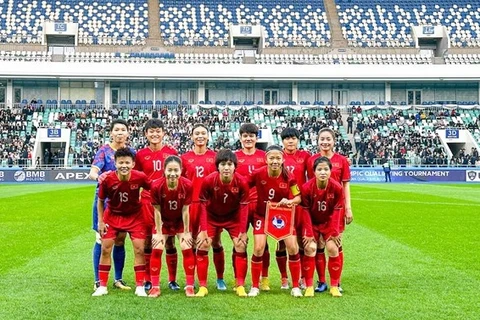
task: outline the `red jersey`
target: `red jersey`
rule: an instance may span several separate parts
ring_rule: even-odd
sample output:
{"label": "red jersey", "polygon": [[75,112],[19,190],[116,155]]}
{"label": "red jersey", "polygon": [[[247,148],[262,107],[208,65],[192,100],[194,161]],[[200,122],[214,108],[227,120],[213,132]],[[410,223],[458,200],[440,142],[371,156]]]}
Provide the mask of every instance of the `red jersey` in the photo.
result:
{"label": "red jersey", "polygon": [[246,232],[248,213],[249,188],[246,180],[239,174],[235,172],[232,181],[227,184],[222,183],[218,172],[214,172],[205,178],[202,185],[200,199],[202,205],[201,216],[201,226],[202,230],[207,230],[207,218],[217,222],[238,221],[240,224],[240,233]]}
{"label": "red jersey", "polygon": [[[169,156],[174,155],[178,155],[178,153],[175,149],[168,146],[163,146],[160,150],[154,151],[149,147],[144,148],[138,151],[136,155],[135,161],[135,165],[134,169],[140,171],[144,172],[152,181],[162,178],[164,175],[163,167],[164,165],[164,160]],[[150,191],[146,190],[142,190],[142,198],[150,198]]]}
{"label": "red jersey", "polygon": [[286,178],[281,174],[277,177],[269,177],[268,172],[268,168],[265,166],[254,171],[249,179],[249,186],[257,188],[258,195],[257,202],[257,209],[256,214],[259,216],[264,217],[266,212],[266,201],[278,202],[284,198],[291,199],[291,195],[296,196],[301,194],[295,179],[290,174],[288,178]]}
{"label": "red jersey", "polygon": [[325,189],[318,188],[316,179],[311,179],[302,186],[301,193],[302,201],[301,205],[307,210],[311,219],[311,223],[315,225],[328,223],[332,225],[338,233],[338,229],[340,218],[340,213],[344,205],[344,194],[342,185],[330,178]]}
{"label": "red jersey", "polygon": [[[248,179],[255,170],[260,168],[266,165],[265,156],[266,152],[257,148],[254,153],[250,155],[251,154],[245,154],[242,150],[238,150],[234,152],[237,158],[238,162],[235,172],[240,174],[247,179]],[[250,190],[250,201],[256,201],[257,197],[257,192],[255,187]]]}
{"label": "red jersey", "polygon": [[257,150],[252,154],[246,154],[241,150],[234,151],[237,158],[238,162],[235,172],[240,173],[243,177],[248,178],[255,170],[260,168],[266,165],[265,156],[265,151],[259,149],[255,149]]}
{"label": "red jersey", "polygon": [[[330,160],[332,164],[331,175],[331,179],[335,180],[341,184],[345,181],[350,181],[351,177],[350,169],[348,161],[345,157],[337,153],[334,153]],[[317,153],[311,157],[308,161],[307,168],[308,177],[313,179],[314,175],[313,164],[317,158],[321,157],[321,153]]]}
{"label": "red jersey", "polygon": [[284,151],[284,166],[295,178],[299,186],[301,186],[306,182],[307,166],[308,160],[311,156],[310,152],[303,150],[298,150],[291,154]]}
{"label": "red jersey", "polygon": [[152,205],[159,205],[162,221],[167,224],[177,224],[183,220],[182,211],[183,207],[192,203],[192,192],[193,186],[191,181],[184,177],[180,177],[178,183],[176,190],[171,190],[168,188],[166,178],[164,177],[155,182],[152,187],[151,191]]}
{"label": "red jersey", "polygon": [[198,155],[193,151],[189,151],[181,156],[182,162],[183,170],[182,174],[193,183],[193,192],[192,201],[197,202],[200,200],[200,191],[204,178],[210,174],[216,171],[215,161],[216,153],[211,150],[207,150],[204,154]]}
{"label": "red jersey", "polygon": [[140,199],[140,189],[142,188],[151,190],[151,180],[147,177],[145,173],[132,169],[130,179],[127,181],[120,181],[115,170],[108,173],[104,180],[99,187],[99,194],[98,196],[99,200],[109,200],[108,205],[111,214],[117,215],[126,216],[138,213],[141,210],[142,206]]}

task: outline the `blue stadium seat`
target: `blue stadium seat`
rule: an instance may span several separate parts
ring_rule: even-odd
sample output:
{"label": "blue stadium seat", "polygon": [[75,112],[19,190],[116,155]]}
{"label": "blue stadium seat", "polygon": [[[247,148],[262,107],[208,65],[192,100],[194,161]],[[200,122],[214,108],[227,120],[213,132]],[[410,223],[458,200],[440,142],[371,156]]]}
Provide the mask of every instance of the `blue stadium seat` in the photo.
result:
{"label": "blue stadium seat", "polygon": [[368,0],[353,1],[349,0],[335,0],[343,34],[349,45],[356,47],[413,47],[414,43],[411,28],[418,25],[445,25],[453,47],[480,46],[480,21],[478,14],[480,3],[468,0],[446,0],[434,2],[416,1],[409,0],[402,2],[391,0],[376,1]]}
{"label": "blue stadium seat", "polygon": [[[167,45],[192,46],[229,46],[229,25],[247,24],[264,26],[266,36],[265,43],[266,47],[318,47],[330,45],[330,30],[327,20],[326,10],[322,1],[311,2],[306,0],[290,1],[281,0],[277,1],[267,0],[260,2],[249,0],[242,2],[229,1],[225,2],[211,0],[207,1],[195,0],[184,2],[179,2],[175,0],[165,0],[160,2],[160,32]],[[175,59],[174,53],[167,53],[165,59]],[[307,17],[306,12],[311,12]]]}
{"label": "blue stadium seat", "polygon": [[33,1],[12,0],[0,2],[0,14],[15,13],[15,23],[6,27],[6,20],[3,16],[0,20],[0,29],[8,42],[33,43],[42,43],[43,34],[43,21],[66,21],[78,23],[78,39],[80,43],[89,44],[115,44],[119,45],[136,44],[143,44],[148,35],[148,0],[85,0],[81,1],[65,0]]}

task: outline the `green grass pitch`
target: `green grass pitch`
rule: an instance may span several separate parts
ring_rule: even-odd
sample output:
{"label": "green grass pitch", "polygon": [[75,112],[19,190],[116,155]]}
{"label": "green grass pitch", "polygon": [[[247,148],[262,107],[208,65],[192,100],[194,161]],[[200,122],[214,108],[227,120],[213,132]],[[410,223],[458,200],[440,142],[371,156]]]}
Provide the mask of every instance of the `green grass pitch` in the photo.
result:
{"label": "green grass pitch", "polygon": [[[186,298],[182,292],[171,292],[162,281],[162,296],[157,299],[138,298],[131,292],[122,292],[111,289],[106,297],[91,297],[92,284],[91,251],[95,236],[90,229],[94,185],[35,185],[0,185],[0,319],[266,319],[478,319],[480,312],[480,185],[460,184],[353,184],[352,189],[354,223],[348,227],[344,237],[345,265],[342,282],[345,292],[342,298],[335,299],[325,293],[311,298],[293,299],[287,291],[280,291],[280,281],[273,250],[270,277],[272,291],[255,298],[240,299],[232,291],[218,292],[214,287],[214,269],[211,261],[209,276],[209,295],[204,298]],[[129,284],[134,283],[131,243],[127,241],[127,264],[123,276]],[[226,254],[226,279],[231,288],[233,281],[230,255],[231,241],[223,237]],[[179,281],[183,286],[183,271],[179,262]],[[166,266],[162,270],[162,279],[166,278]],[[250,272],[246,281],[250,284]]]}

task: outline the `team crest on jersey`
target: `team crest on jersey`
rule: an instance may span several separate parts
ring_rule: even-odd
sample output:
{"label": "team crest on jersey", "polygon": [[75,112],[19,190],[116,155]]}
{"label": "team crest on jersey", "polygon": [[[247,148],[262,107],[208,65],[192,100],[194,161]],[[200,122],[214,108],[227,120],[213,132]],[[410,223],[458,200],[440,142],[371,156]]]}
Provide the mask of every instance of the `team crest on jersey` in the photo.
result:
{"label": "team crest on jersey", "polygon": [[280,183],[279,186],[281,188],[287,188],[287,184],[285,183]]}
{"label": "team crest on jersey", "polygon": [[261,183],[262,185],[266,185],[267,183],[265,180],[261,180]]}
{"label": "team crest on jersey", "polygon": [[139,189],[139,185],[135,184],[132,184],[130,187],[131,190],[134,190]]}
{"label": "team crest on jersey", "polygon": [[265,160],[262,158],[257,158],[257,162],[262,162]]}
{"label": "team crest on jersey", "polygon": [[206,161],[208,163],[214,163],[214,159],[212,158],[207,158]]}
{"label": "team crest on jersey", "polygon": [[304,163],[304,159],[302,158],[300,158],[296,160],[298,161],[296,162],[300,163]]}
{"label": "team crest on jersey", "polygon": [[340,164],[338,163],[332,163],[332,167],[334,167],[339,168],[340,166]]}
{"label": "team crest on jersey", "polygon": [[327,199],[333,199],[334,198],[334,194],[332,193],[328,193],[327,195]]}
{"label": "team crest on jersey", "polygon": [[178,198],[181,199],[185,199],[185,194],[178,194]]}
{"label": "team crest on jersey", "polygon": [[238,193],[239,192],[239,188],[237,187],[232,187],[231,191],[233,192],[231,193]]}

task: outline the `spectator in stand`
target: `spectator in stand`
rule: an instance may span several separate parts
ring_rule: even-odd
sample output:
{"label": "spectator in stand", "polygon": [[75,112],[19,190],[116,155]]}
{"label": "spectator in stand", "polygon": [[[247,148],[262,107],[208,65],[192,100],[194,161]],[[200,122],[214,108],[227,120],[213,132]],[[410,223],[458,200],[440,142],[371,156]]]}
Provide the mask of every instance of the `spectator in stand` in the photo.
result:
{"label": "spectator in stand", "polygon": [[352,134],[353,132],[353,124],[354,120],[351,114],[349,114],[349,116],[347,118],[347,134]]}

